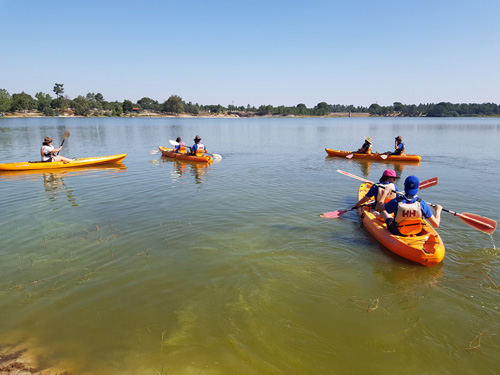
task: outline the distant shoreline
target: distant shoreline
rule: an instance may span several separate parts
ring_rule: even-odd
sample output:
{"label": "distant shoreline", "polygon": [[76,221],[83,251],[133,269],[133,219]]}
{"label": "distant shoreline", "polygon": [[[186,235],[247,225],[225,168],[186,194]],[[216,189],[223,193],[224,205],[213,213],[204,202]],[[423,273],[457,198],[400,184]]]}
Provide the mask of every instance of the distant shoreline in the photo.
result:
{"label": "distant shoreline", "polygon": [[331,113],[324,116],[290,115],[285,116],[283,115],[267,115],[245,114],[238,113],[226,114],[217,114],[203,113],[198,115],[194,115],[186,113],[178,114],[168,114],[152,112],[130,113],[126,115],[118,116],[79,116],[69,113],[62,114],[61,116],[48,116],[42,115],[38,112],[29,112],[25,113],[4,113],[2,118],[55,118],[59,117],[70,118],[105,118],[109,117],[120,118],[127,118],[131,117],[138,118],[318,118],[359,117],[370,117],[370,113],[353,113],[349,114],[348,112]]}
{"label": "distant shoreline", "polygon": [[[22,113],[6,113],[0,114],[0,119],[15,118],[56,118],[60,117],[67,118],[213,118],[299,118],[363,118],[367,117],[380,118],[384,117],[397,118],[403,118],[407,117],[414,118],[421,117],[438,118],[440,117],[418,116],[403,116],[397,113],[386,115],[372,115],[369,113],[351,113],[345,112],[331,113],[327,115],[320,116],[302,115],[260,115],[253,113],[209,114],[211,113],[203,113],[196,115],[185,113],[180,114],[148,112],[131,113],[119,116],[81,116],[70,113],[65,113],[59,116],[46,116],[37,111]],[[472,117],[483,118],[499,118],[500,115],[479,115],[475,116],[457,116],[459,117],[474,118]],[[454,117],[445,117],[449,119]]]}

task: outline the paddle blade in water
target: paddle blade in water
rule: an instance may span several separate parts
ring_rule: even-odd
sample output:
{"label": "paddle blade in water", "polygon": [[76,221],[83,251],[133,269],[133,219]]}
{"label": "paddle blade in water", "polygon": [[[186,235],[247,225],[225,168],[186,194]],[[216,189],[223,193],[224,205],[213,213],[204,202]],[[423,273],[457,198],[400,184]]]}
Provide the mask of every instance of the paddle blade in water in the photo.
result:
{"label": "paddle blade in water", "polygon": [[456,214],[461,220],[470,226],[478,230],[488,234],[493,234],[496,229],[497,225],[496,221],[479,215],[468,213]]}
{"label": "paddle blade in water", "polygon": [[386,158],[387,160],[388,155],[380,155],[381,158],[385,160]]}
{"label": "paddle blade in water", "polygon": [[352,154],[349,154],[345,157],[349,159],[353,158],[354,154],[350,153]]}
{"label": "paddle blade in water", "polygon": [[350,210],[336,210],[338,211],[329,212],[323,213],[325,214],[320,215],[320,217],[329,218],[338,218],[340,217],[344,214]]}

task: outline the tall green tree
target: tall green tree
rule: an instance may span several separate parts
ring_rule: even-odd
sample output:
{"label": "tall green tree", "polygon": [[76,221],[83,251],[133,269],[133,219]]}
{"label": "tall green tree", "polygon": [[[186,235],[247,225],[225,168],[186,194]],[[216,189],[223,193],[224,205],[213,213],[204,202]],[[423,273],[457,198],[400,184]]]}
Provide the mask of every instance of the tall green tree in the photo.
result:
{"label": "tall green tree", "polygon": [[124,100],[122,107],[124,113],[127,113],[132,111],[134,106],[132,102],[133,101],[128,100]]}
{"label": "tall green tree", "polygon": [[163,112],[180,113],[184,112],[184,103],[181,97],[180,97],[176,95],[171,95],[163,104],[162,108]]}
{"label": "tall green tree", "polygon": [[13,94],[12,97],[12,103],[11,107],[12,111],[25,111],[32,110],[37,108],[37,103],[35,99],[30,95],[23,92],[19,94]]}
{"label": "tall green tree", "polygon": [[100,103],[104,101],[104,98],[102,94],[101,93],[97,93],[95,96],[95,100],[98,102],[100,102]]}
{"label": "tall green tree", "polygon": [[372,103],[368,109],[369,113],[373,115],[374,114],[380,114],[382,108],[379,104],[375,103]]}
{"label": "tall green tree", "polygon": [[137,103],[142,109],[149,110],[159,110],[160,108],[159,102],[147,97],[144,97],[137,102]]}
{"label": "tall green tree", "polygon": [[71,102],[69,99],[62,97],[64,96],[59,96],[59,97],[53,100],[52,99],[51,107],[59,112],[62,112],[66,110],[71,107]]}
{"label": "tall green tree", "polygon": [[53,91],[56,95],[57,97],[61,97],[64,92],[63,84],[55,83],[55,85],[53,89]]}
{"label": "tall green tree", "polygon": [[38,103],[38,110],[42,111],[43,113],[44,108],[49,107],[50,107],[52,101],[52,97],[48,94],[46,94],[42,92],[39,92],[35,94],[35,98],[37,99]]}
{"label": "tall green tree", "polygon": [[400,102],[395,102],[393,103],[394,111],[399,112],[404,112],[406,108],[407,107]]}
{"label": "tall green tree", "polygon": [[74,114],[78,116],[89,116],[91,112],[92,103],[84,97],[83,96],[79,96],[73,100],[72,103],[72,107],[74,110]]}
{"label": "tall green tree", "polygon": [[330,106],[325,102],[319,102],[314,109],[314,114],[321,116],[328,115],[326,114],[330,113]]}
{"label": "tall green tree", "polygon": [[0,113],[10,111],[12,103],[12,98],[8,91],[4,89],[0,89]]}
{"label": "tall green tree", "polygon": [[305,104],[301,103],[299,103],[296,107],[298,111],[298,114],[303,115],[307,114],[307,106]]}
{"label": "tall green tree", "polygon": [[118,117],[122,115],[123,113],[123,103],[115,102],[111,102],[113,103],[109,103],[109,105],[112,109],[111,117],[112,116],[116,116]]}
{"label": "tall green tree", "polygon": [[43,112],[45,116],[52,116],[54,115],[54,111],[51,107],[52,100],[53,100],[49,94],[46,94],[42,92],[37,92],[39,93],[35,94],[35,98],[36,98],[38,103],[37,107],[39,111]]}

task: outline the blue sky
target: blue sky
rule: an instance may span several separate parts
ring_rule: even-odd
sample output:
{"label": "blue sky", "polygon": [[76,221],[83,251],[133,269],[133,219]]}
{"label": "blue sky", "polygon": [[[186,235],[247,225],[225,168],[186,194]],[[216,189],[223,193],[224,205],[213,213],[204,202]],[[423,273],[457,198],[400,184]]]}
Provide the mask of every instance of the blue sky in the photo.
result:
{"label": "blue sky", "polygon": [[500,102],[500,0],[457,1],[445,0],[397,1],[393,0],[267,1],[190,1],[150,0],[132,1],[96,0],[76,1],[0,0],[2,40],[0,46],[0,86],[11,94],[25,92],[33,96],[40,91],[55,96],[52,90],[56,82],[64,84],[65,94],[72,98],[92,92],[100,92],[107,101],[138,100],[146,96],[163,103],[172,94],[181,96],[184,101],[202,104],[294,106],[302,102],[311,108],[320,102],[360,106],[389,105],[395,102],[410,104],[447,102],[458,103]]}

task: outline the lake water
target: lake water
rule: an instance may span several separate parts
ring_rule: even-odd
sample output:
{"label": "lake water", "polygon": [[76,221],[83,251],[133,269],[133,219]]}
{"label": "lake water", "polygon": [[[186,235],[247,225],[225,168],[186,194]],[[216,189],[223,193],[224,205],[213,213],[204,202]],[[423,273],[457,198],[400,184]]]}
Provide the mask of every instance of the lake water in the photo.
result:
{"label": "lake water", "polygon": [[[301,374],[500,374],[500,255],[498,230],[492,237],[474,229],[444,211],[439,231],[447,250],[443,263],[429,269],[405,260],[380,247],[359,224],[355,211],[333,221],[318,217],[323,212],[348,208],[354,203],[359,182],[336,172],[337,168],[376,182],[385,168],[394,168],[404,178],[413,173],[423,180],[438,176],[438,185],[420,192],[423,199],[457,212],[472,212],[500,221],[498,170],[500,135],[500,119],[352,118],[300,119],[42,118],[38,119],[0,119],[0,162],[38,160],[42,138],[50,135],[57,147],[67,129],[71,132],[61,154],[70,158],[128,153],[122,165],[68,171],[0,173],[1,210],[0,323],[0,348],[27,349],[43,368],[52,367],[75,374],[111,375],[164,374]],[[422,155],[421,164],[374,163],[327,157],[325,148],[354,150],[361,146],[364,136],[373,136],[374,151],[392,150],[396,135],[402,135],[408,152]],[[210,152],[221,154],[224,160],[207,166],[169,161],[151,152],[180,135],[188,145],[198,133]]]}

